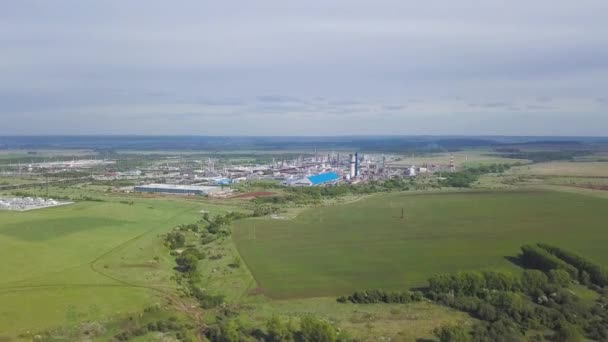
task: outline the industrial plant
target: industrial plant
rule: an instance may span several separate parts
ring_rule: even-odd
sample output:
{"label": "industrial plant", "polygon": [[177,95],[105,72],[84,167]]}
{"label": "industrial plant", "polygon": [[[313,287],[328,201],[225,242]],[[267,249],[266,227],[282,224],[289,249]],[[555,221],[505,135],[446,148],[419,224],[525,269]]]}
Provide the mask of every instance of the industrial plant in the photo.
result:
{"label": "industrial plant", "polygon": [[0,198],[0,210],[23,211],[59,206],[64,205],[70,204],[73,202],[64,202],[51,199],[38,198],[26,197],[21,198],[15,197],[17,198]]}
{"label": "industrial plant", "polygon": [[330,186],[338,184],[362,184],[372,181],[380,181],[393,178],[422,177],[438,172],[454,172],[456,168],[453,157],[443,165],[424,163],[417,165],[407,163],[407,158],[402,155],[349,152],[319,151],[315,149],[313,153],[303,154],[289,158],[275,158],[265,163],[250,162],[229,156],[200,158],[196,156],[164,156],[157,158],[149,158],[138,167],[126,166],[118,160],[100,159],[83,159],[67,161],[53,161],[25,164],[7,164],[2,167],[0,174],[5,177],[16,177],[29,180],[21,183],[6,182],[0,185],[0,190],[15,190],[37,187],[47,190],[51,185],[58,186],[87,181],[102,183],[119,181],[130,185],[116,187],[113,191],[135,192],[139,193],[220,197],[229,197],[238,183],[250,181],[270,181],[287,186],[298,187]]}

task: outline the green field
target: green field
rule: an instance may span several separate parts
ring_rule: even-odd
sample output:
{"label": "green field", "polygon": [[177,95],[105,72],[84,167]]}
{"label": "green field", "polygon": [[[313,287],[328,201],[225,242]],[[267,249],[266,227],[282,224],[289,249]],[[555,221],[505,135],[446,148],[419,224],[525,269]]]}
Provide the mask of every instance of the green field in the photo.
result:
{"label": "green field", "polygon": [[541,176],[560,176],[583,177],[591,177],[608,178],[608,162],[549,162],[545,163],[538,163],[513,169],[512,173],[517,174],[527,174]]}
{"label": "green field", "polygon": [[33,332],[62,325],[68,327],[86,320],[97,320],[137,311],[161,301],[161,295],[176,288],[175,282],[171,280],[173,262],[158,236],[178,224],[193,222],[199,217],[201,208],[216,210],[200,202],[161,200],[138,200],[132,205],[116,202],[80,202],[72,205],[26,212],[0,211],[0,259],[3,260],[0,281],[0,338],[14,337],[27,331]]}
{"label": "green field", "polygon": [[[519,270],[508,258],[516,255],[522,244],[541,241],[562,246],[603,263],[608,263],[607,234],[608,213],[605,209],[608,203],[605,199],[571,193],[543,191],[513,191],[509,192],[482,192],[431,194],[399,194],[377,195],[353,203],[307,209],[293,220],[251,219],[237,222],[233,234],[240,253],[251,270],[262,292],[273,298],[293,298],[345,294],[353,290],[370,288],[401,289],[425,285],[427,278],[434,273],[481,269],[486,270]],[[405,211],[405,219],[401,219],[401,208]]]}
{"label": "green field", "polygon": [[389,165],[400,166],[404,166],[430,164],[436,164],[447,165],[453,159],[457,167],[476,167],[480,165],[485,165],[498,163],[509,164],[521,163],[526,164],[530,162],[530,160],[506,158],[497,153],[487,150],[468,150],[449,153],[434,153],[426,155],[404,155],[399,160],[388,163]]}

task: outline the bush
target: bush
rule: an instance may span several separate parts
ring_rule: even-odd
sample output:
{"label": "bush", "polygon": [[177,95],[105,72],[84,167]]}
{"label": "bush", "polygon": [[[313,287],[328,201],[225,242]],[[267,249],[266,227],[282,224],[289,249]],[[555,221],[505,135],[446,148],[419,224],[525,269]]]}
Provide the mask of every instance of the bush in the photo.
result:
{"label": "bush", "polygon": [[557,330],[553,337],[553,341],[560,342],[576,342],[585,340],[578,328],[570,324],[566,323],[562,323]]}
{"label": "bush", "polygon": [[274,342],[285,341],[292,337],[292,332],[287,324],[285,324],[280,320],[278,316],[273,315],[266,323],[267,333],[267,341]]}
{"label": "bush", "polygon": [[308,342],[333,342],[337,340],[337,336],[336,331],[334,327],[328,323],[311,317],[303,317],[300,322],[301,328],[301,332],[302,340]]}
{"label": "bush", "polygon": [[169,245],[171,249],[173,249],[180,248],[184,246],[186,240],[185,235],[179,232],[172,232],[168,233],[165,239],[165,240]]}
{"label": "bush", "polygon": [[376,290],[358,291],[355,292],[346,298],[344,297],[340,297],[336,300],[343,303],[347,301],[357,304],[389,303],[408,303],[422,300],[424,297],[421,292],[412,292],[408,291],[398,292],[387,292],[375,289]]}
{"label": "bush", "polygon": [[224,295],[214,295],[206,293],[203,289],[199,288],[200,287],[193,286],[191,290],[192,294],[199,302],[199,303],[203,308],[208,309],[214,308],[220,305],[224,302]]}
{"label": "bush", "polygon": [[434,331],[434,335],[438,338],[440,342],[467,342],[472,341],[471,335],[468,332],[463,326],[445,326],[440,328],[439,328]]}

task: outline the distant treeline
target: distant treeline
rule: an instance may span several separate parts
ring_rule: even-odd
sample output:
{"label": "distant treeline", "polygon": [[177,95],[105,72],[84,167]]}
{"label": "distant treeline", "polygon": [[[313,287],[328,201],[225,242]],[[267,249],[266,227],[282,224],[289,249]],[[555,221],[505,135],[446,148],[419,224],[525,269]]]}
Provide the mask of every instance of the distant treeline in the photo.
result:
{"label": "distant treeline", "polygon": [[288,150],[311,151],[315,149],[335,150],[383,151],[401,153],[454,151],[469,148],[511,146],[521,144],[528,146],[542,144],[558,144],[571,145],[576,143],[585,144],[590,142],[599,143],[605,143],[607,139],[597,138],[555,138],[549,141],[545,138],[533,137],[461,137],[439,136],[348,136],[326,137],[267,137],[191,136],[6,136],[0,138],[0,149],[89,149],[99,151],[103,153],[121,150],[154,150],[165,151],[169,150],[214,151],[241,151],[245,150],[254,151],[284,151]]}
{"label": "distant treeline", "polygon": [[500,154],[500,157],[515,159],[525,159],[530,160],[535,163],[554,161],[561,160],[573,160],[577,157],[586,156],[593,153],[589,151],[543,151],[523,152],[521,151],[519,152]]}

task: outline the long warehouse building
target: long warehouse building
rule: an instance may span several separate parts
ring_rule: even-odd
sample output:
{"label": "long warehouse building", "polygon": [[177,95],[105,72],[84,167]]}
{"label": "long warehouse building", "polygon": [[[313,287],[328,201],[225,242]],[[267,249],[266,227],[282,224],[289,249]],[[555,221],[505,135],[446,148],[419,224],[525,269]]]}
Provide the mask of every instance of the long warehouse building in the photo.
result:
{"label": "long warehouse building", "polygon": [[185,185],[163,184],[149,184],[147,185],[135,186],[133,190],[138,192],[153,193],[173,194],[188,195],[208,195],[213,192],[221,190],[221,188],[216,186],[203,186]]}

